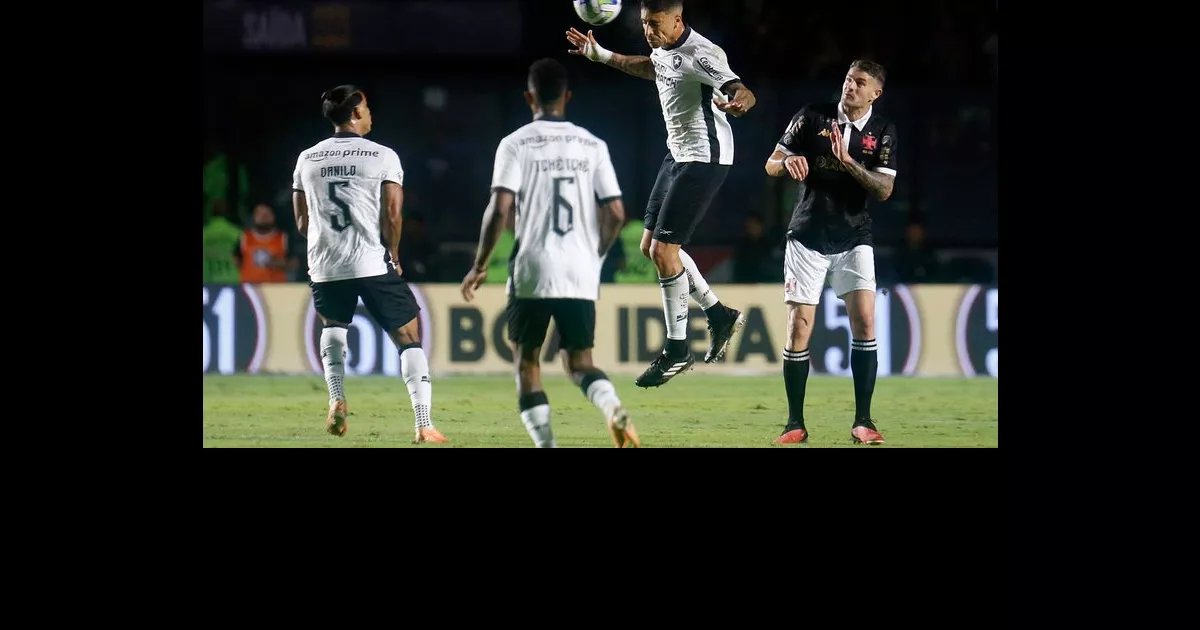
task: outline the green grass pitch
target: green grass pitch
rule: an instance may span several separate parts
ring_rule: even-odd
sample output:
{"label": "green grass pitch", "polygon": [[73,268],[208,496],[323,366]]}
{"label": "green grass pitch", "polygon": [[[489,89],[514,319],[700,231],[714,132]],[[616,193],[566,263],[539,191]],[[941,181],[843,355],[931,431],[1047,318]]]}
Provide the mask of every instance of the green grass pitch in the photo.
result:
{"label": "green grass pitch", "polygon": [[[851,444],[849,432],[854,410],[852,380],[846,377],[812,376],[808,381],[805,414],[810,437],[806,445],[778,447],[770,443],[782,430],[788,410],[781,376],[736,377],[686,374],[657,389],[643,390],[632,385],[632,377],[613,376],[617,391],[637,427],[644,448],[812,448],[816,447],[911,448],[998,447],[998,380],[986,378],[879,378],[871,410],[887,444],[871,447]],[[350,412],[348,436],[339,438],[323,432],[328,399],[325,381],[319,376],[236,375],[203,377],[203,447],[210,448],[283,447],[533,448],[518,415],[514,377],[436,377],[433,382],[433,422],[452,442],[444,445],[412,445],[413,418],[407,392],[401,379],[385,377],[348,377],[345,384]],[[613,447],[601,415],[564,375],[546,370],[542,376],[552,410],[552,425],[559,448]]]}

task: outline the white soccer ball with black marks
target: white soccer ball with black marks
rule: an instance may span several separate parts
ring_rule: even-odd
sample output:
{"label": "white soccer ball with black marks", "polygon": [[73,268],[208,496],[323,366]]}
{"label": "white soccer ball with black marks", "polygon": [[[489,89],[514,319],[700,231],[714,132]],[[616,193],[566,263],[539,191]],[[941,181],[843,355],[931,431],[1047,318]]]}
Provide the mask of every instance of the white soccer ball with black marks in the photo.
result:
{"label": "white soccer ball with black marks", "polygon": [[573,0],[575,11],[582,21],[597,26],[608,24],[616,19],[622,10],[622,0]]}

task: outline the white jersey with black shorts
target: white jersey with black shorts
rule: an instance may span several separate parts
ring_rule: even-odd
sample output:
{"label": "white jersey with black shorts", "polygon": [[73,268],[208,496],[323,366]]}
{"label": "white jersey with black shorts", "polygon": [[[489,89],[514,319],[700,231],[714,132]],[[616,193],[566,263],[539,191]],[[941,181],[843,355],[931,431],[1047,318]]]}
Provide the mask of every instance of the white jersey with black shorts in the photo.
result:
{"label": "white jersey with black shorts", "polygon": [[301,152],[293,174],[292,190],[304,194],[308,206],[307,253],[310,281],[315,309],[323,318],[344,324],[350,324],[361,298],[368,311],[385,330],[395,330],[404,326],[419,314],[419,307],[410,289],[391,264],[382,240],[380,225],[382,184],[387,181],[403,185],[403,169],[394,150],[349,132],[340,132]]}
{"label": "white jersey with black shorts", "polygon": [[595,302],[598,298],[602,260],[599,251],[601,242],[599,208],[602,204],[622,196],[606,143],[585,129],[560,118],[543,116],[505,137],[497,148],[491,189],[510,191],[516,196],[515,241],[510,260],[507,292],[509,296],[508,331],[510,340],[525,346],[541,346],[552,317],[560,334],[562,348],[584,350],[594,343]]}
{"label": "white jersey with black shorts", "polygon": [[655,71],[660,103],[667,132],[668,153],[661,166],[647,203],[644,226],[653,232],[653,238],[664,243],[686,244],[724,182],[734,158],[733,134],[726,113],[717,108],[713,101],[728,102],[731,96],[724,90],[741,79],[730,69],[724,50],[688,26],[674,45],[653,49],[650,56]]}

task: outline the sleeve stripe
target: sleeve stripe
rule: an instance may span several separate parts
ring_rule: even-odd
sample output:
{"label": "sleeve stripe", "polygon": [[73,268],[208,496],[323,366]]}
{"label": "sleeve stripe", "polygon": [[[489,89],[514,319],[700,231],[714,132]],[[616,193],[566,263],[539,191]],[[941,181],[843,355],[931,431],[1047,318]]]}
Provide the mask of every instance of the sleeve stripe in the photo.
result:
{"label": "sleeve stripe", "polygon": [[292,192],[304,194],[305,192],[304,190],[297,188],[293,187],[292,190]]}
{"label": "sleeve stripe", "polygon": [[722,85],[719,89],[719,91],[728,95],[731,97],[733,95],[726,92],[727,88],[734,83],[740,82],[740,78],[736,77],[728,81]]}
{"label": "sleeve stripe", "polygon": [[492,193],[503,191],[508,192],[514,195],[518,194],[517,192],[503,186],[492,186]]}
{"label": "sleeve stripe", "polygon": [[888,168],[884,167],[878,167],[872,170],[876,172],[895,177],[897,173],[895,169]]}
{"label": "sleeve stripe", "polygon": [[775,150],[776,150],[782,153],[786,156],[791,156],[796,154],[780,144],[775,145]]}
{"label": "sleeve stripe", "polygon": [[599,202],[601,204],[605,204],[609,203],[613,201],[619,200],[623,197],[620,195],[609,197],[600,199]]}

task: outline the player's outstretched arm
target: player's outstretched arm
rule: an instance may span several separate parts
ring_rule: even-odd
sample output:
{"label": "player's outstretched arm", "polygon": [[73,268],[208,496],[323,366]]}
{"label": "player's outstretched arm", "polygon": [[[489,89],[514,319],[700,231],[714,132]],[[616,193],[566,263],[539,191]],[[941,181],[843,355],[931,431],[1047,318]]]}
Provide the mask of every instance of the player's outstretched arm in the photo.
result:
{"label": "player's outstretched arm", "polygon": [[756,98],[752,91],[739,81],[733,81],[722,87],[722,91],[731,98],[727,103],[722,103],[714,97],[714,104],[720,109],[726,113],[735,117],[740,117],[749,111],[756,103]]}
{"label": "player's outstretched arm", "polygon": [[586,36],[573,27],[566,32],[567,40],[576,48],[567,50],[569,54],[581,55],[592,61],[608,65],[633,76],[652,81],[656,80],[656,74],[651,57],[623,55],[609,51],[598,44],[591,29]]}
{"label": "player's outstretched arm", "polygon": [[381,186],[382,210],[380,214],[380,227],[385,246],[397,270],[401,270],[398,253],[402,230],[402,217],[403,189],[399,184],[386,180]]}
{"label": "player's outstretched arm", "polygon": [[625,214],[622,199],[614,198],[602,204],[600,208],[600,248],[599,255],[604,256],[618,239],[625,220]]}
{"label": "player's outstretched arm", "polygon": [[483,217],[475,261],[472,268],[464,278],[460,288],[464,299],[471,301],[474,296],[474,292],[485,280],[492,255],[505,227],[509,215],[514,206],[515,196],[511,190],[495,188]]}

